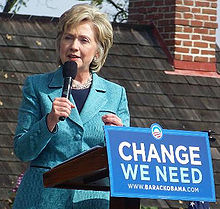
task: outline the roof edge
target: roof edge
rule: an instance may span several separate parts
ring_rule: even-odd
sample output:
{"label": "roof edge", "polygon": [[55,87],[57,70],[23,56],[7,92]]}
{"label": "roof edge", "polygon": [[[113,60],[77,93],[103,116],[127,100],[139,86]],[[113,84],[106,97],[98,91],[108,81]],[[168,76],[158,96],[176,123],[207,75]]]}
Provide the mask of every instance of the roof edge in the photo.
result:
{"label": "roof edge", "polygon": [[216,63],[200,62],[192,62],[177,60],[174,59],[173,64],[174,64],[174,68],[175,70],[171,72],[169,71],[165,71],[166,74],[181,75],[197,76],[206,77],[220,78],[220,74],[218,74],[216,67]]}
{"label": "roof edge", "polygon": [[22,20],[35,21],[35,20],[45,22],[58,22],[59,20],[59,18],[57,17],[44,16],[30,15],[19,14],[9,13],[2,12],[1,14],[0,12],[0,18],[8,19],[12,20],[14,19],[18,20]]}

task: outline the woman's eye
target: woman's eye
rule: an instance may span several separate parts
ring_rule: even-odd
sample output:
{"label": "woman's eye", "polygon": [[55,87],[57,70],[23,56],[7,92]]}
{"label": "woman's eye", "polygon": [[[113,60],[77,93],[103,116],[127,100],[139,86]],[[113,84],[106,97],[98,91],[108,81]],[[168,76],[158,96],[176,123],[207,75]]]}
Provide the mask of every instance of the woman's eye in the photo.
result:
{"label": "woman's eye", "polygon": [[83,43],[88,43],[89,41],[89,39],[87,38],[82,37],[81,40]]}
{"label": "woman's eye", "polygon": [[71,40],[73,38],[69,36],[65,36],[64,39],[67,40]]}

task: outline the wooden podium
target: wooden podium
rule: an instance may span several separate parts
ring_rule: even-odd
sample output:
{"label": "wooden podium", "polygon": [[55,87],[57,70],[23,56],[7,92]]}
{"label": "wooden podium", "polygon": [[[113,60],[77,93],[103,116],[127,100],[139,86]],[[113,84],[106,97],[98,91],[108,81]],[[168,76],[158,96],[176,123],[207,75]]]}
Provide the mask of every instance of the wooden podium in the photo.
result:
{"label": "wooden podium", "polygon": [[[108,164],[106,149],[105,147],[95,147],[90,150],[75,157],[66,161],[47,172],[43,175],[44,186],[47,187],[61,188],[70,189],[93,190],[100,191],[110,191]],[[110,209],[140,209],[140,199],[136,198],[112,197],[110,197]]]}

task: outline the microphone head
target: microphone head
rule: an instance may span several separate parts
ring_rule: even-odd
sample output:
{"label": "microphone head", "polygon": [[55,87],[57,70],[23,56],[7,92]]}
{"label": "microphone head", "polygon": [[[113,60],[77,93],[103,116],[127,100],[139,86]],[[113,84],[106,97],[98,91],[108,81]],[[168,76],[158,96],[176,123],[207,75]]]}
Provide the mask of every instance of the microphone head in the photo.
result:
{"label": "microphone head", "polygon": [[77,63],[73,61],[66,61],[63,66],[63,75],[64,79],[66,77],[71,77],[73,80],[76,76],[77,72]]}

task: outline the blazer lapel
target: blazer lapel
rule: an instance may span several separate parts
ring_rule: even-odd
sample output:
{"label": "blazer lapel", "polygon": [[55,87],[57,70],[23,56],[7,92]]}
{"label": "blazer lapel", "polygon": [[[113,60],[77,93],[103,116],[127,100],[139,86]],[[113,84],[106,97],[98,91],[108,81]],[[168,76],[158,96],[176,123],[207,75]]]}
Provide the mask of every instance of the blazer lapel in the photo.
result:
{"label": "blazer lapel", "polygon": [[[53,76],[48,86],[52,91],[48,95],[51,101],[52,103],[56,97],[61,97],[62,93],[63,79],[62,70],[61,66],[53,75]],[[76,109],[77,108],[73,108],[69,117],[69,119],[76,123],[82,127],[83,127],[83,124],[78,112]],[[75,103],[73,99],[72,95],[70,95],[70,100],[75,106]],[[55,90],[52,90],[53,89]]]}
{"label": "blazer lapel", "polygon": [[63,79],[62,72],[62,68],[60,67],[59,69],[52,74],[52,77],[48,85],[49,90],[50,88],[50,93],[48,95],[52,102],[53,102],[56,97],[60,97],[62,93]]}
{"label": "blazer lapel", "polygon": [[93,80],[89,95],[88,96],[86,101],[80,114],[82,122],[84,124],[91,119],[94,115],[98,113],[102,107],[106,104],[107,100],[106,95],[106,88],[104,83],[102,79],[95,73],[93,73]]}
{"label": "blazer lapel", "polygon": [[70,95],[70,101],[74,104],[75,108],[72,108],[71,112],[69,116],[69,119],[76,123],[83,128],[83,123],[76,107],[76,105],[73,99],[72,95]]}

